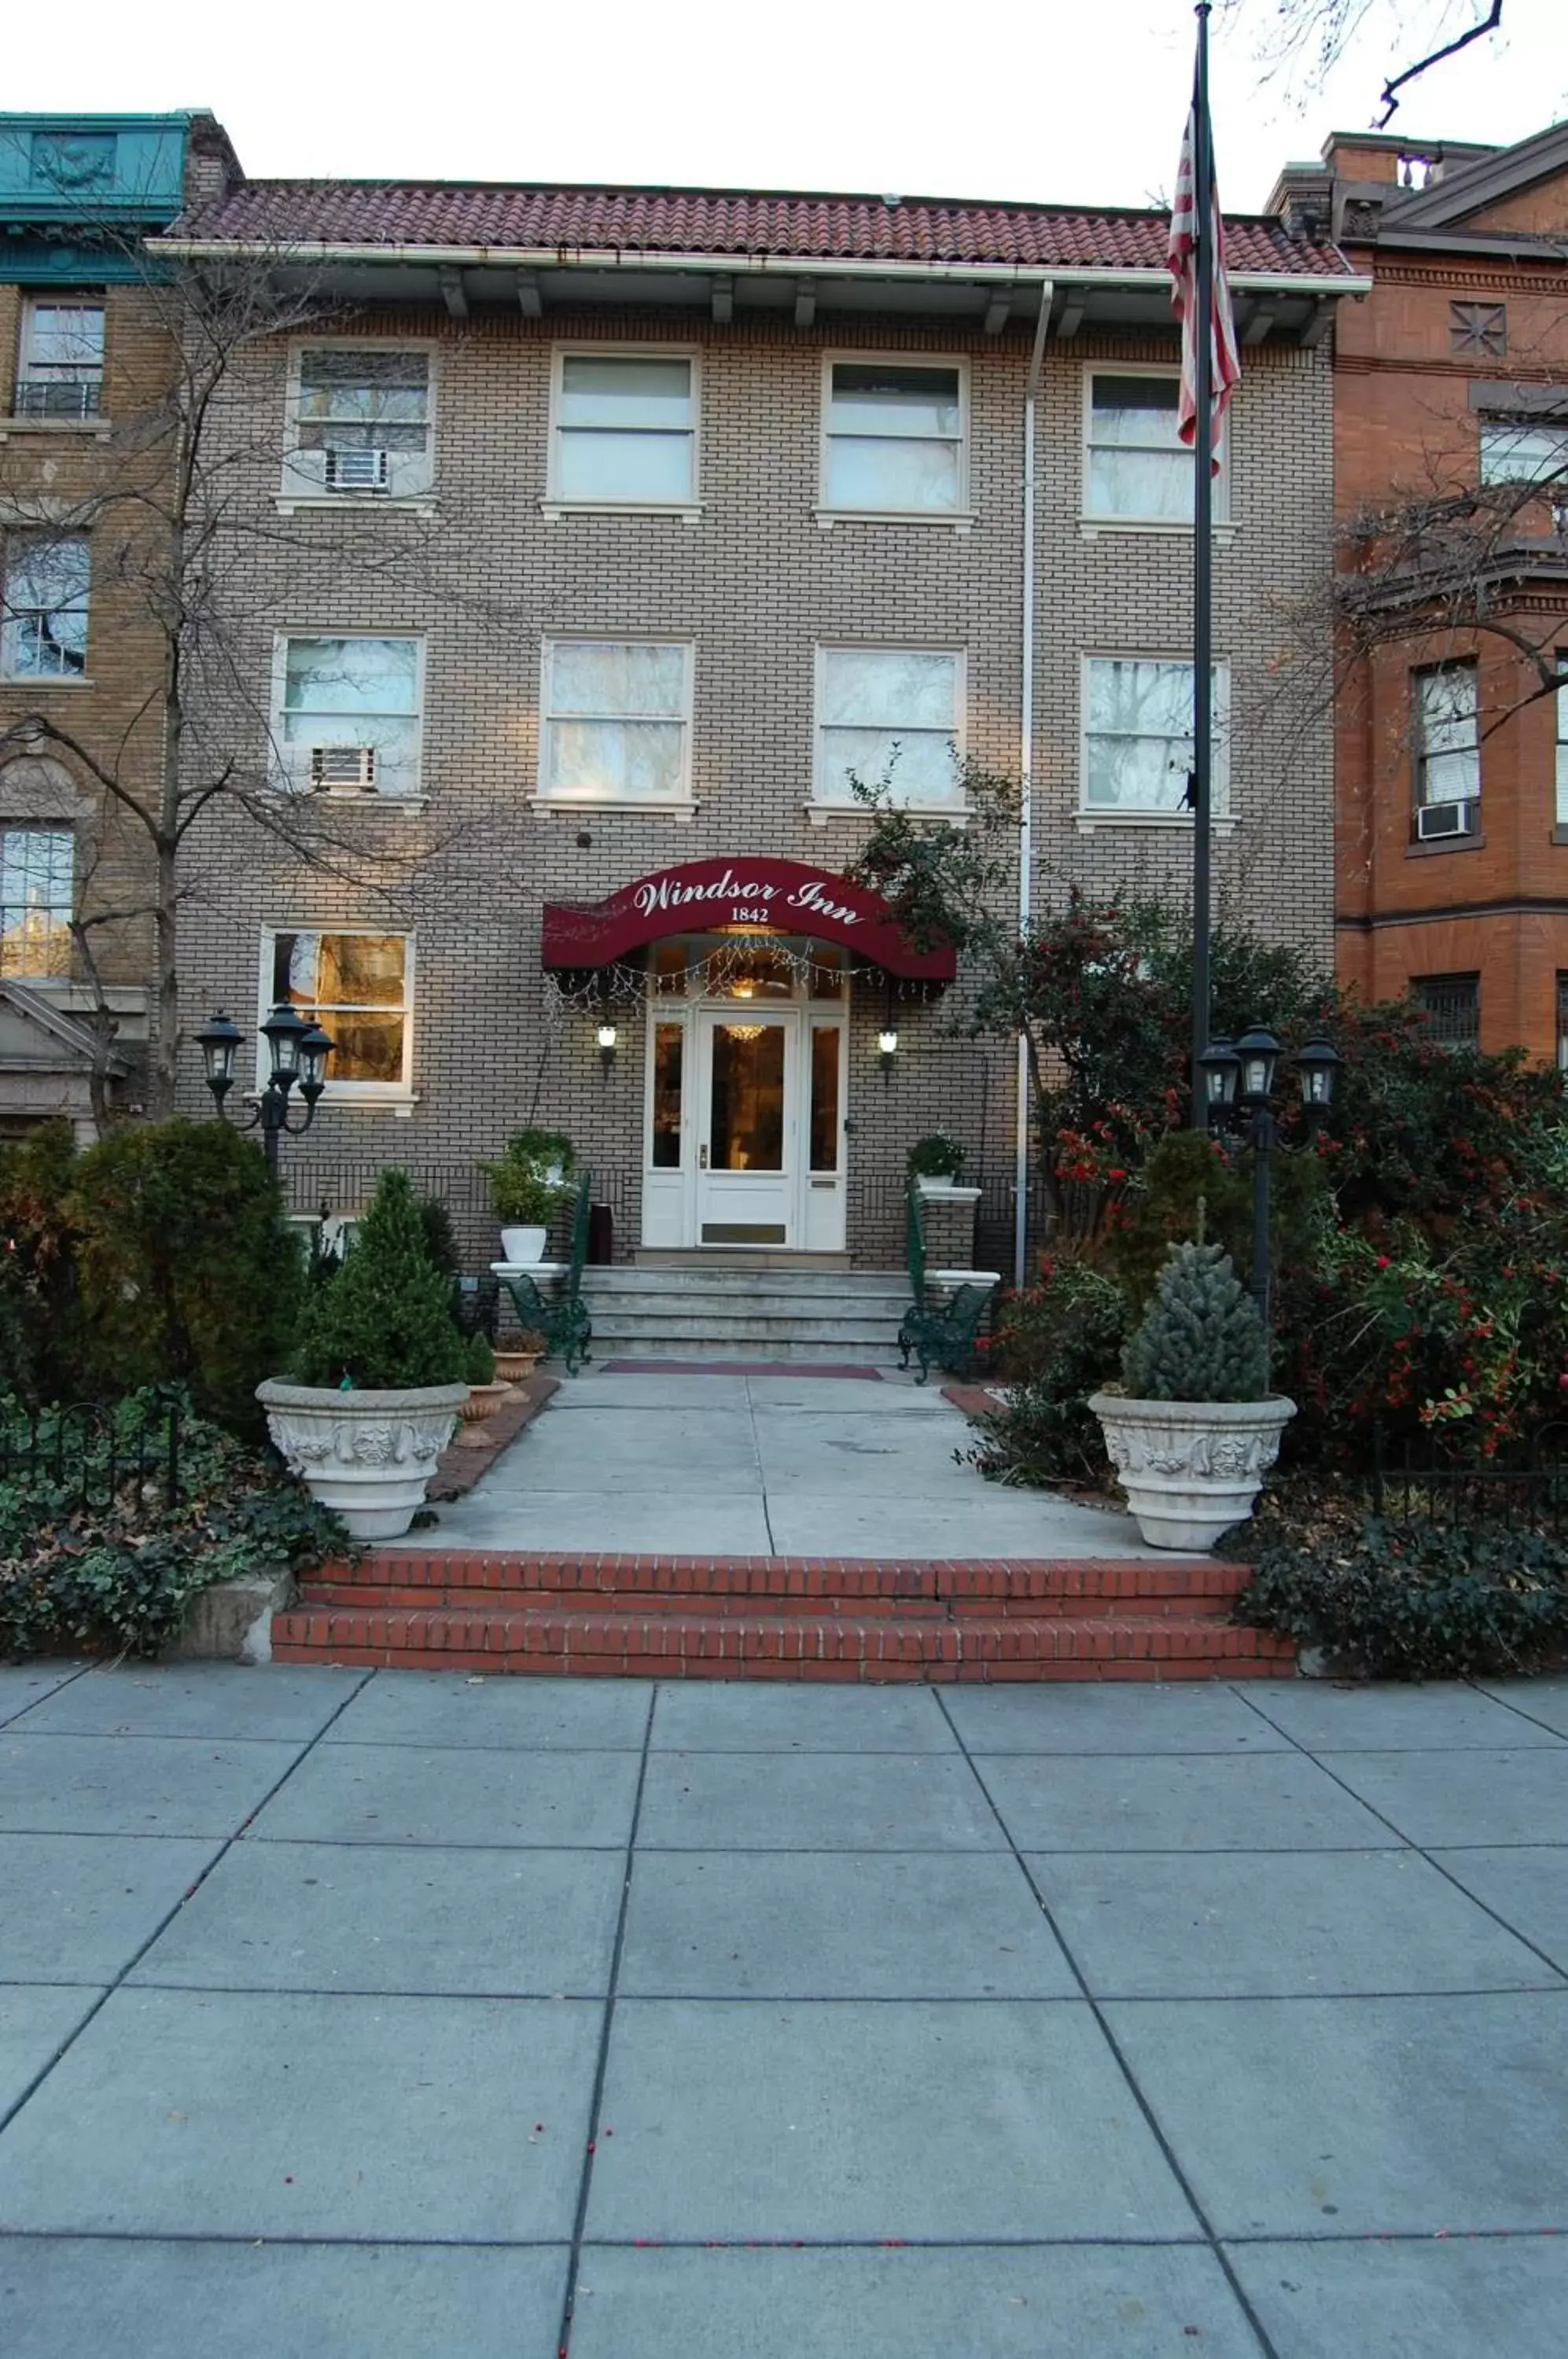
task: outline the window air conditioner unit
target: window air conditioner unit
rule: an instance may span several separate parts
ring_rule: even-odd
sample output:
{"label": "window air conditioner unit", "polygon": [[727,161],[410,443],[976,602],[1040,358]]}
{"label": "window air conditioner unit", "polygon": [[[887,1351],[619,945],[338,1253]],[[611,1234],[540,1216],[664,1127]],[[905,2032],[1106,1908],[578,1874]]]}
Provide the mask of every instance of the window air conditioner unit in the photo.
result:
{"label": "window air conditioner unit", "polygon": [[333,745],[310,749],[310,777],[314,787],[343,790],[374,791],[376,784],[376,755],[375,746]]}
{"label": "window air conditioner unit", "polygon": [[328,448],[324,453],[326,484],[329,488],[364,490],[384,490],[387,488],[389,454],[385,449],[344,449]]}
{"label": "window air conditioner unit", "polygon": [[1477,802],[1472,799],[1462,801],[1444,801],[1419,806],[1416,811],[1416,837],[1419,842],[1474,834],[1476,831]]}

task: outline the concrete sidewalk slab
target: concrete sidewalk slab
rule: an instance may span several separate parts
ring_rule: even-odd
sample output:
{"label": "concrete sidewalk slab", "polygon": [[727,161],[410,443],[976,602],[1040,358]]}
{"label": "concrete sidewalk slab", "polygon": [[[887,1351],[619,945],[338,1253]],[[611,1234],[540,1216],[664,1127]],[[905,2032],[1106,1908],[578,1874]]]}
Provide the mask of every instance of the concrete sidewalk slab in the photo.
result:
{"label": "concrete sidewalk slab", "polygon": [[1214,2256],[1195,2249],[1083,2245],[1040,2250],[934,2251],[761,2250],[635,2251],[589,2245],[583,2256],[583,2294],[574,2321],[571,2359],[1169,2359],[1190,2349],[1210,2359],[1258,2359],[1260,2348]]}
{"label": "concrete sidewalk slab", "polygon": [[1149,1685],[1134,1711],[1115,1684],[1081,1683],[956,1686],[943,1691],[942,1706],[966,1748],[976,1756],[1010,1753],[1165,1754],[1290,1751],[1290,1741],[1233,1690],[1217,1684]]}
{"label": "concrete sidewalk slab", "polygon": [[1408,1839],[1427,1848],[1535,1843],[1545,1832],[1568,1829],[1568,1746],[1500,1753],[1477,1750],[1336,1753],[1332,1756],[1333,1773]]}
{"label": "concrete sidewalk slab", "polygon": [[623,1860],[616,1852],[447,1849],[424,1844],[386,1854],[369,1845],[256,1842],[235,1844],[132,1973],[133,1984],[511,1996],[589,1995],[606,1991],[624,1876]]}
{"label": "concrete sidewalk slab", "polygon": [[871,1501],[850,1495],[821,1498],[807,1490],[768,1493],[768,1522],[777,1553],[832,1557],[970,1560],[997,1558],[1043,1559],[1088,1557],[1153,1560],[1157,1553],[1145,1548],[1130,1519],[1048,1498],[1043,1494],[984,1489],[980,1497],[960,1484],[940,1495],[894,1490]]}
{"label": "concrete sidewalk slab", "polygon": [[0,1831],[192,1836],[227,1834],[259,1804],[300,1756],[299,1743],[145,1737],[82,1736],[25,1731],[16,1723],[0,1734]]}
{"label": "concrete sidewalk slab", "polygon": [[645,1781],[637,1842],[646,1848],[835,1851],[919,1850],[944,1852],[1004,1849],[1007,1843],[971,1771],[957,1755],[768,1754],[650,1754]]}
{"label": "concrete sidewalk slab", "polygon": [[774,1542],[761,1493],[709,1493],[697,1498],[680,1489],[612,1496],[597,1493],[536,1492],[522,1484],[493,1490],[486,1480],[464,1499],[441,1510],[438,1528],[430,1536],[436,1545],[474,1550],[584,1551],[611,1554],[768,1555],[774,1552]]}
{"label": "concrete sidewalk slab", "polygon": [[1406,1853],[1191,1853],[1114,1856],[1029,1854],[1025,1863],[1090,1989],[1095,1995],[1218,1997],[1561,1987],[1561,1977],[1418,1854]]}
{"label": "concrete sidewalk slab", "polygon": [[429,1748],[474,1746],[519,1750],[641,1750],[655,1692],[650,1682],[593,1680],[484,1678],[450,1673],[407,1671],[391,1680],[373,1680],[324,1733],[324,1744],[408,1744]]}
{"label": "concrete sidewalk slab", "polygon": [[593,2002],[415,1998],[121,1989],[113,1995],[0,2140],[0,2220],[12,2229],[163,2236],[185,2231],[195,2216],[216,2236],[385,2238],[474,2243],[564,2239],[572,2231],[602,2009]]}
{"label": "concrete sidewalk slab", "polygon": [[1568,1973],[1568,1853],[1541,1843],[1493,1849],[1436,1850],[1432,1855],[1441,1868],[1526,1940],[1543,1951],[1559,1969]]}
{"label": "concrete sidewalk slab", "polygon": [[1568,2216],[1568,2099],[1558,2063],[1568,2026],[1568,1990],[1521,1995],[1234,2001],[1229,2004],[1111,2001],[1105,2017],[1188,2181],[1220,2236],[1433,2234],[1557,2228]]}
{"label": "concrete sidewalk slab", "polygon": [[221,2320],[222,2359],[429,2359],[452,2351],[452,2321],[461,2320],[461,2359],[556,2359],[567,2249],[453,2248],[432,2245],[255,2244],[89,2238],[0,2238],[0,2347],[14,2359],[80,2359],[117,2351],[136,2359],[190,2359],[214,2350],[214,2321]]}
{"label": "concrete sidewalk slab", "polygon": [[667,1996],[907,1998],[1062,1998],[1079,1996],[1079,1985],[1037,1905],[1006,1855],[746,1854],[644,1852],[637,1856],[628,1905],[619,1988],[629,1994]]}
{"label": "concrete sidewalk slab", "polygon": [[220,1739],[238,1738],[302,1742],[317,1735],[367,1677],[364,1670],[309,1666],[275,1666],[258,1677],[258,1668],[211,1662],[198,1666],[98,1666],[36,1704],[18,1726],[20,1732]]}
{"label": "concrete sidewalk slab", "polygon": [[1442,2240],[1238,2245],[1229,2248],[1229,2259],[1279,2359],[1346,2359],[1352,2353],[1382,2359],[1562,2359],[1568,2307],[1568,2248],[1562,2238],[1447,2238]]}
{"label": "concrete sidewalk slab", "polygon": [[343,1745],[316,1750],[256,1822],[252,1839],[379,1844],[585,1847],[625,1844],[629,1833],[638,1758],[628,1753],[512,1752],[477,1747],[428,1750],[415,1745]]}
{"label": "concrete sidewalk slab", "polygon": [[663,1686],[659,1691],[650,1740],[653,1751],[954,1753],[957,1744],[932,1690],[780,1684],[773,1687],[716,1682]]}
{"label": "concrete sidewalk slab", "polygon": [[1477,1690],[1509,1706],[1515,1712],[1568,1739],[1568,1677],[1559,1675],[1512,1680],[1477,1680]]}
{"label": "concrete sidewalk slab", "polygon": [[1435,1682],[1410,1688],[1342,1686],[1322,1681],[1275,1682],[1256,1699],[1256,1709],[1293,1741],[1313,1752],[1492,1749],[1552,1745],[1563,1740],[1507,1705],[1461,1682]]}
{"label": "concrete sidewalk slab", "polygon": [[[19,2103],[29,2084],[50,2065],[51,2060],[74,2035],[103,1995],[102,1989],[84,1986],[44,1986],[12,1984],[0,1985],[0,2117]],[[6,2216],[0,2205],[0,2222]]]}
{"label": "concrete sidewalk slab", "polygon": [[726,1495],[762,1490],[753,1424],[747,1413],[715,1404],[702,1415],[691,1408],[604,1407],[591,1416],[540,1416],[500,1456],[486,1479],[495,1491],[520,1486],[543,1492],[619,1495],[631,1491],[683,1490],[697,1483],[714,1484]]}
{"label": "concrete sidewalk slab", "polygon": [[987,1756],[976,1765],[1011,1838],[1022,1849],[1043,1852],[1284,1851],[1388,1848],[1388,1829],[1313,1762],[1299,1755],[1263,1753],[1257,1756]]}
{"label": "concrete sidewalk slab", "polygon": [[82,1659],[60,1659],[51,1661],[0,1664],[0,1726],[29,1710],[34,1704],[80,1675],[89,1666]]}
{"label": "concrete sidewalk slab", "polygon": [[1195,2233],[1192,2212],[1131,2097],[1090,2009],[1081,2002],[877,2006],[849,2002],[734,2005],[626,1999],[616,2007],[605,2077],[603,2118],[586,2223],[590,2239],[927,2240],[1179,2237]]}
{"label": "concrete sidewalk slab", "polygon": [[109,1984],[126,1970],[136,1955],[218,1855],[222,1840],[97,1835],[0,1833],[0,1981]]}

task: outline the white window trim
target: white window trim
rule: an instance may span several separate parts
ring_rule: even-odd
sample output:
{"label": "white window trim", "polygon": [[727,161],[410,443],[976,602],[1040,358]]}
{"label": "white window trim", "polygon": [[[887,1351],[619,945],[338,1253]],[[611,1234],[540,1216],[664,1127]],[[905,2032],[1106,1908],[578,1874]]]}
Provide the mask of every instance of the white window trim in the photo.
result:
{"label": "white window trim", "polygon": [[[411,641],[416,647],[416,788],[410,792],[351,789],[321,790],[322,799],[394,810],[420,810],[430,801],[425,783],[425,741],[428,641],[424,633],[317,623],[285,626],[275,632],[267,727],[269,784],[275,792],[304,799],[303,791],[290,784],[289,752],[285,732],[285,703],[288,647],[297,640],[337,638]],[[332,930],[375,930],[362,928]]]}
{"label": "white window trim", "polygon": [[[559,342],[551,346],[550,358],[545,497],[539,503],[540,514],[550,522],[574,516],[644,516],[673,518],[695,525],[702,516],[702,347],[682,342],[604,342],[589,340]],[[675,501],[566,498],[559,490],[559,451],[565,360],[570,357],[614,359],[678,359],[689,362],[691,369],[691,496]]]}
{"label": "white window trim", "polygon": [[[954,685],[955,722],[952,741],[961,764],[966,756],[968,742],[968,649],[934,642],[840,638],[819,643],[814,650],[811,753],[811,799],[805,808],[813,823],[822,825],[836,818],[867,818],[866,807],[849,798],[826,796],[822,790],[822,712],[827,657],[839,652],[898,655],[929,654],[953,658],[956,665]],[[914,816],[965,825],[970,815],[967,802],[958,799],[946,803],[902,796],[895,786],[891,793],[894,805]]]}
{"label": "white window trim", "polygon": [[[276,940],[281,934],[397,936],[405,943],[403,1075],[400,1083],[336,1081],[331,1078],[331,1060],[321,1105],[373,1110],[389,1109],[402,1116],[410,1116],[420,1094],[412,1086],[417,971],[417,939],[414,932],[394,927],[344,924],[333,920],[296,919],[266,924],[261,928],[258,965],[256,1032],[253,1048],[253,1086],[246,1095],[258,1096],[264,1083],[267,1046],[260,1028],[273,1004],[271,989]],[[331,1034],[331,1015],[322,1020]]]}
{"label": "white window trim", "polygon": [[[440,512],[436,493],[436,440],[440,398],[441,346],[438,340],[417,334],[402,336],[335,336],[324,330],[321,334],[293,339],[288,347],[286,400],[280,462],[280,488],[274,502],[278,514],[371,510],[433,516]],[[421,494],[395,495],[370,491],[301,491],[291,474],[291,462],[299,447],[297,440],[302,354],[330,347],[371,352],[419,351],[427,356],[428,454],[432,489]]]}
{"label": "white window trim", "polygon": [[[82,610],[88,628],[82,672],[31,672],[12,670],[9,659],[19,615],[11,613],[9,585],[16,542],[30,536],[50,535],[49,522],[44,515],[13,517],[0,511],[0,682],[20,686],[30,692],[62,689],[78,690],[94,685],[87,666],[94,639],[93,538],[87,528],[51,535],[58,540],[80,540],[88,552],[87,584]],[[27,609],[28,613],[56,610]]]}
{"label": "white window trim", "polygon": [[[559,630],[541,636],[539,649],[536,791],[528,799],[535,808],[557,813],[591,810],[690,819],[698,807],[692,790],[695,643],[692,639],[644,631],[618,630]],[[553,649],[560,645],[641,645],[676,647],[684,658],[683,727],[685,732],[680,795],[666,798],[614,796],[594,792],[550,790],[547,780],[548,730],[554,714],[551,686]]]}
{"label": "white window trim", "polygon": [[[1096,375],[1149,378],[1180,385],[1180,367],[1174,364],[1117,362],[1100,358],[1083,364],[1080,472],[1080,534],[1084,540],[1121,534],[1192,538],[1194,527],[1190,519],[1099,515],[1088,507],[1094,407],[1093,385]],[[1220,472],[1214,481],[1214,538],[1219,546],[1229,546],[1237,529],[1231,514],[1232,457],[1228,415],[1221,424]]]}
{"label": "white window trim", "polygon": [[[1080,832],[1091,832],[1102,827],[1192,831],[1194,814],[1185,810],[1163,811],[1114,809],[1088,803],[1086,793],[1087,773],[1089,666],[1096,662],[1142,662],[1192,667],[1190,653],[1146,648],[1099,648],[1084,651],[1080,658],[1078,777],[1075,825]],[[1232,833],[1239,822],[1230,801],[1229,724],[1232,706],[1231,658],[1216,654],[1212,660],[1219,689],[1214,701],[1214,754],[1211,788],[1211,825],[1217,834]]]}
{"label": "white window trim", "polygon": [[[819,403],[818,496],[814,515],[821,528],[829,529],[841,523],[857,521],[934,526],[968,533],[977,517],[971,503],[972,399],[970,359],[965,353],[920,350],[909,352],[858,347],[826,350],[822,353]],[[956,506],[943,509],[874,507],[833,505],[827,495],[833,367],[844,364],[956,369],[958,376],[960,409],[958,497]]]}
{"label": "white window trim", "polygon": [[[1411,796],[1413,811],[1446,803],[1480,804],[1483,786],[1482,766],[1483,743],[1480,667],[1478,656],[1458,657],[1413,667],[1410,678],[1411,739]],[[1475,752],[1475,782],[1473,791],[1465,796],[1429,798],[1425,791],[1428,762],[1436,757],[1426,743],[1427,718],[1423,702],[1423,683],[1427,679],[1448,674],[1465,675],[1473,688],[1473,709],[1467,716],[1474,728],[1474,746],[1450,750]]]}

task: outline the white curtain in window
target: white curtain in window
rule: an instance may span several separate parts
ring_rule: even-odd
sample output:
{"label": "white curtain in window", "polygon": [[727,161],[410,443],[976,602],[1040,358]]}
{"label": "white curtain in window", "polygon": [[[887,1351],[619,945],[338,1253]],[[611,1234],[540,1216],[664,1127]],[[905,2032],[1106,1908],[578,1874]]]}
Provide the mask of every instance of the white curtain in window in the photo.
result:
{"label": "white curtain in window", "polygon": [[[1183,809],[1192,758],[1192,667],[1188,664],[1153,659],[1094,659],[1087,667],[1084,802],[1088,807],[1160,812]],[[1216,723],[1222,719],[1216,675]]]}
{"label": "white curtain in window", "polygon": [[557,495],[563,499],[662,502],[691,501],[694,496],[694,446],[691,362],[683,357],[568,355],[563,358],[557,442]]}
{"label": "white curtain in window", "polygon": [[1469,800],[1479,795],[1480,784],[1476,673],[1472,666],[1456,666],[1421,673],[1419,683],[1420,769],[1421,799],[1427,803]]}
{"label": "white curtain in window", "polygon": [[825,497],[829,506],[937,512],[958,507],[961,489],[962,418],[959,372],[953,369],[845,362],[833,364],[829,406]]}
{"label": "white curtain in window", "polygon": [[836,648],[822,651],[821,679],[819,794],[830,802],[852,799],[851,775],[872,786],[887,777],[898,798],[925,801],[957,800],[961,788],[954,756],[960,659],[955,654],[916,650]]}
{"label": "white curtain in window", "polygon": [[1095,375],[1092,384],[1087,511],[1090,515],[1151,520],[1191,521],[1193,497],[1193,462],[1177,437],[1178,386],[1175,380]]}
{"label": "white curtain in window", "polygon": [[567,642],[553,647],[549,660],[550,710],[545,740],[545,791],[602,795],[630,799],[678,798],[684,779],[686,733],[686,650],[658,644]]}

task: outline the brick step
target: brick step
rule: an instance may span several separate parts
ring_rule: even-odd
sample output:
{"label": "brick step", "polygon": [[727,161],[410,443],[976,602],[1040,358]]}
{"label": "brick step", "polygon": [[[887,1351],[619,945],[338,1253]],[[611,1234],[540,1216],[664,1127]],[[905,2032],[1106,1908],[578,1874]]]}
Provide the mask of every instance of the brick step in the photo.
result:
{"label": "brick step", "polygon": [[468,1586],[310,1582],[304,1585],[300,1603],[309,1607],[427,1608],[439,1605],[467,1613],[487,1604],[498,1610],[539,1609],[548,1603],[569,1612],[605,1607],[648,1614],[677,1614],[694,1611],[724,1616],[764,1613],[779,1614],[930,1616],[933,1614],[962,1616],[1091,1618],[1101,1615],[1214,1620],[1219,1601],[1204,1595],[1049,1596],[1032,1598],[950,1597],[936,1602],[923,1596],[789,1593],[773,1588],[741,1592],[658,1591],[629,1582],[528,1584],[525,1589],[479,1591]]}
{"label": "brick step", "polygon": [[1216,1621],[1130,1615],[951,1618],[936,1604],[926,1614],[855,1616],[818,1614],[728,1615],[699,1609],[649,1615],[622,1607],[583,1612],[546,1607],[306,1606],[274,1619],[273,1659],[536,1674],[738,1678],[756,1676],[859,1682],[1093,1679],[1181,1679],[1290,1676],[1296,1664],[1293,1646],[1265,1634]]}

